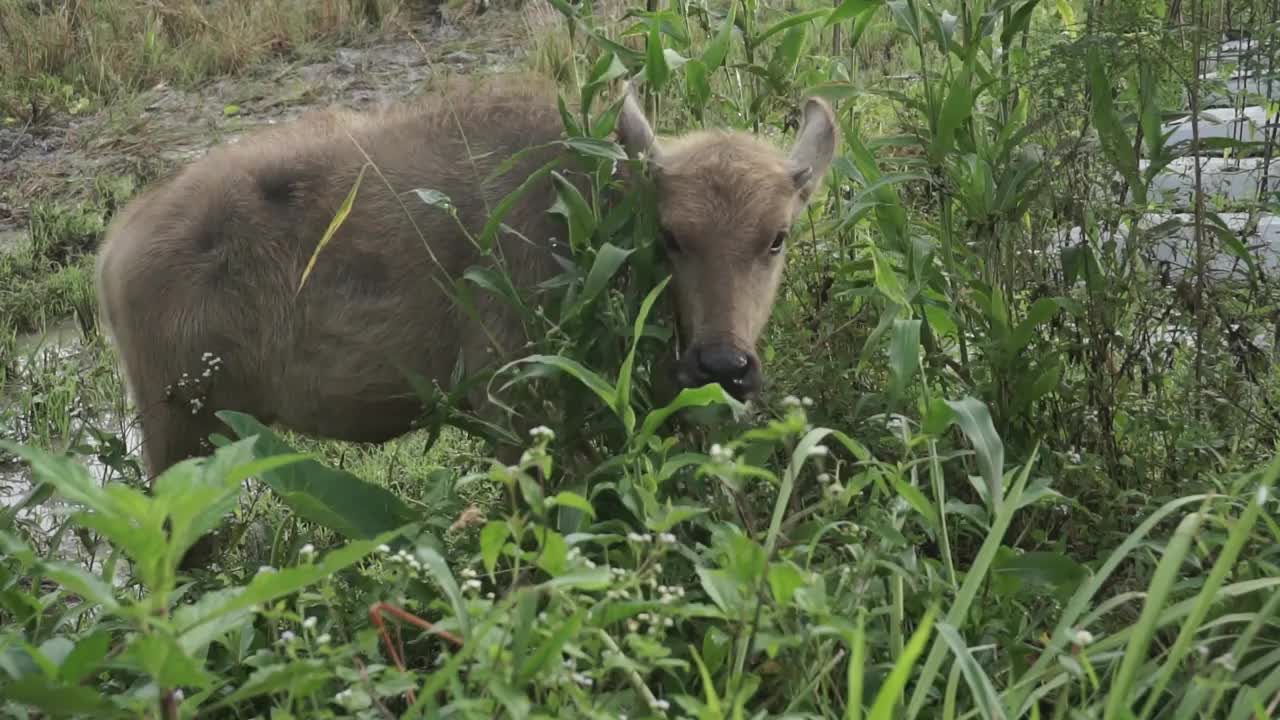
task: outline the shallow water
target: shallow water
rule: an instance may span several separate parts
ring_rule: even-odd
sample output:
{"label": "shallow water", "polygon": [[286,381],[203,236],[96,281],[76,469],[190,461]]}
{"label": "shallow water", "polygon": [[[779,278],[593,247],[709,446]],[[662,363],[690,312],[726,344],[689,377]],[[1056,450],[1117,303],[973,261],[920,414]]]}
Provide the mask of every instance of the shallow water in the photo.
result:
{"label": "shallow water", "polygon": [[[79,370],[93,360],[78,323],[70,317],[40,332],[19,336],[11,364],[9,382],[0,392],[0,402],[17,411],[0,417],[0,437],[55,452],[63,450],[73,442],[85,452],[77,452],[76,458],[97,482],[104,483],[109,479],[119,479],[117,473],[97,454],[104,454],[111,448],[94,438],[89,428],[117,436],[129,451],[134,451],[140,440],[136,428],[112,408],[76,406],[72,413],[69,438],[33,439],[21,411],[33,378],[68,364]],[[69,515],[78,509],[54,496],[42,503],[17,511],[14,520],[15,529],[42,555],[86,562],[101,561],[109,550],[89,534],[63,531]],[[0,464],[0,507],[11,508],[24,503],[37,488],[29,468],[21,461]],[[88,393],[77,396],[77,403],[83,403]]]}

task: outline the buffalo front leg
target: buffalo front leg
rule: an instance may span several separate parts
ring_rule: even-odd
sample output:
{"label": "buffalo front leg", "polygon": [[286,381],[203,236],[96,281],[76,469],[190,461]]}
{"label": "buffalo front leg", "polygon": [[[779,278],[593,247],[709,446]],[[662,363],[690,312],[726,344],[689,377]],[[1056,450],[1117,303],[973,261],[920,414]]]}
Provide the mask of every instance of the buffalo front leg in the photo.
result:
{"label": "buffalo front leg", "polygon": [[[206,456],[214,450],[208,436],[216,432],[224,432],[228,430],[214,414],[213,409],[202,401],[194,401],[167,390],[139,398],[140,423],[142,432],[142,453],[149,485],[152,489],[158,478],[175,465],[189,459]],[[222,529],[203,536],[186,552],[178,567],[184,571],[207,567],[211,560],[222,552],[226,531]]]}

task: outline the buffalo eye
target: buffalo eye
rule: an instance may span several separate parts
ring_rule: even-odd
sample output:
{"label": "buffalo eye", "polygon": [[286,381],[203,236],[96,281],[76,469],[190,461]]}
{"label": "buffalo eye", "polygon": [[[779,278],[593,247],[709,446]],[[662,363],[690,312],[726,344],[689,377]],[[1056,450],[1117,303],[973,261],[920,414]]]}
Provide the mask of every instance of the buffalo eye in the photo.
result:
{"label": "buffalo eye", "polygon": [[782,250],[785,244],[787,237],[787,231],[779,231],[775,237],[769,248],[770,255],[778,255]]}

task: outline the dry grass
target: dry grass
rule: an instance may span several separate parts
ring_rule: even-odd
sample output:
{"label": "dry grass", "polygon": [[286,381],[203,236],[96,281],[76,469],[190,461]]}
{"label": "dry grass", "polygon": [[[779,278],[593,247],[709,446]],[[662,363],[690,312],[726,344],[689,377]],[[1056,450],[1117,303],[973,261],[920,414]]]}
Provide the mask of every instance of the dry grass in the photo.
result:
{"label": "dry grass", "polygon": [[[575,83],[576,79],[571,77],[573,52],[565,25],[566,19],[546,0],[524,0],[521,12],[531,43],[530,60],[535,70],[554,78],[559,82]],[[638,37],[618,38],[617,34],[622,25],[622,20],[628,9],[645,6],[622,0],[596,0],[592,3],[593,15],[591,25],[603,31],[615,40],[640,51],[645,47],[643,39]],[[580,38],[578,43],[580,51],[589,46]]]}
{"label": "dry grass", "polygon": [[240,71],[271,56],[287,56],[318,40],[353,42],[375,30],[388,31],[406,20],[411,9],[428,4],[417,0],[8,0],[0,3],[0,110],[12,115],[29,114],[33,103],[72,106],[87,99],[110,98],[164,81],[185,82]]}

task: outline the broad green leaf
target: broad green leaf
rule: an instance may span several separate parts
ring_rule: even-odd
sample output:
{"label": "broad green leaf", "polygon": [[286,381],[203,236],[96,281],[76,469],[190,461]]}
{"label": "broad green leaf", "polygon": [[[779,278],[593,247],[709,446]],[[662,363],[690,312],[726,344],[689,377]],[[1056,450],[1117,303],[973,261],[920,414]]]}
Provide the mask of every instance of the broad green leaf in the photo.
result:
{"label": "broad green leaf", "polygon": [[66,589],[87,601],[102,606],[103,610],[109,613],[116,611],[120,606],[115,598],[112,587],[100,578],[84,570],[81,566],[60,561],[41,563],[40,570],[43,574]]}
{"label": "broad green leaf", "polygon": [[909,33],[917,45],[923,45],[923,40],[918,21],[911,3],[906,0],[890,0],[887,5],[899,27]]}
{"label": "broad green leaf", "polygon": [[1070,0],[1055,0],[1056,8],[1062,21],[1063,27],[1070,37],[1075,37],[1077,32],[1075,16]]}
{"label": "broad green leaf", "polygon": [[928,527],[935,532],[940,530],[939,523],[940,519],[936,508],[920,490],[907,482],[899,475],[894,475],[891,480],[895,490],[923,519]]}
{"label": "broad green leaf", "polygon": [[0,447],[26,461],[31,468],[33,477],[39,481],[51,485],[65,498],[73,503],[81,505],[96,511],[114,515],[116,508],[112,505],[100,486],[94,482],[86,468],[78,462],[64,455],[56,455],[35,447],[22,445],[0,438]]}
{"label": "broad green leaf", "polygon": [[883,0],[844,0],[828,16],[823,26],[827,27],[853,18],[860,15],[864,12],[879,7],[883,4]]}
{"label": "broad green leaf", "polygon": [[870,248],[873,263],[876,288],[889,300],[899,306],[905,307],[910,305],[910,300],[906,295],[898,275],[896,271],[884,256],[873,244]]}
{"label": "broad green leaf", "polygon": [[647,52],[645,66],[646,77],[653,91],[660,92],[665,86],[670,76],[671,71],[667,63],[666,55],[663,51],[662,36],[659,23],[653,23],[650,28],[647,41]]}
{"label": "broad green leaf", "polygon": [[631,383],[634,364],[640,340],[643,336],[644,325],[653,306],[673,276],[667,275],[648,293],[642,303],[634,320],[631,347],[621,367],[613,405],[615,413],[623,420],[628,436],[634,429],[634,411],[631,405]]}
{"label": "broad green leaf", "polygon": [[493,520],[488,522],[481,532],[479,540],[483,564],[488,574],[492,576],[500,553],[510,534],[510,528],[506,520]]}
{"label": "broad green leaf", "polygon": [[595,229],[595,214],[577,188],[559,173],[551,170],[550,175],[559,200],[553,210],[566,218],[568,225],[570,243],[574,250],[580,252],[589,246],[591,237]]}
{"label": "broad green leaf", "polygon": [[[367,482],[348,472],[328,467],[315,460],[308,459],[263,472],[261,478],[281,499],[300,515],[352,539],[368,538],[401,527],[414,520],[416,516],[399,497],[384,487]],[[232,411],[221,411],[216,414],[242,438],[257,436],[254,452],[260,458],[295,454],[292,449],[252,416]]]}
{"label": "broad green leaf", "polygon": [[203,622],[203,616],[207,613],[212,613],[233,600],[243,589],[233,587],[212,591],[200,596],[194,603],[180,605],[173,611],[173,619],[175,628],[179,634],[177,640],[180,647],[189,655],[201,654],[211,643],[227,634],[250,618],[252,614],[249,608],[243,608],[235,612],[219,614],[217,618],[209,622]]}
{"label": "broad green leaf", "polygon": [[579,510],[594,518],[596,515],[595,511],[591,504],[587,499],[576,493],[568,491],[562,491],[550,498],[549,503],[553,505],[568,507]]}
{"label": "broad green leaf", "polygon": [[1040,325],[1052,319],[1063,306],[1064,302],[1061,298],[1042,298],[1033,303],[1026,316],[1014,329],[1009,340],[1009,349],[1015,353],[1019,352],[1028,345],[1036,328]]}
{"label": "broad green leaf", "polygon": [[623,249],[606,241],[597,251],[592,265],[584,282],[582,292],[575,301],[574,305],[563,320],[567,320],[574,317],[603,291],[635,249]]}
{"label": "broad green leaf", "polygon": [[953,412],[957,423],[973,445],[980,472],[986,483],[987,488],[988,502],[993,509],[998,507],[1003,495],[1002,484],[1004,457],[1004,450],[1002,441],[995,429],[987,406],[975,397],[967,396],[958,401],[945,401]]}
{"label": "broad green leaf", "polygon": [[891,374],[890,393],[892,397],[899,397],[915,374],[920,364],[919,359],[921,320],[917,318],[895,319],[893,323],[893,333],[890,352],[890,370]]}
{"label": "broad green leaf", "polygon": [[[773,35],[786,30],[790,31],[802,24],[818,18],[822,18],[830,15],[833,11],[826,9],[819,9],[791,15],[784,19],[779,21],[760,33],[754,40],[753,44],[758,46]],[[824,23],[823,27],[830,23]]]}
{"label": "broad green leaf", "polygon": [[673,401],[664,407],[651,410],[644,420],[634,442],[635,447],[642,447],[649,437],[653,436],[664,422],[675,413],[685,408],[723,404],[731,406],[736,410],[742,407],[740,403],[727,393],[717,384],[710,384],[699,387],[682,389]]}
{"label": "broad green leaf", "polygon": [[863,92],[861,88],[849,82],[831,81],[808,87],[801,91],[800,95],[804,97],[818,97],[829,100],[838,100],[847,99],[858,95]]}
{"label": "broad green leaf", "polygon": [[1006,576],[1019,582],[1048,589],[1056,594],[1064,590],[1069,592],[1075,588],[1085,579],[1088,570],[1064,554],[1046,551],[1031,551],[1011,555],[997,560],[993,563],[991,572],[994,577]]}
{"label": "broad green leaf", "polygon": [[706,716],[718,718],[723,716],[718,694],[711,676],[696,647],[689,647],[698,668],[700,678],[706,699]]}
{"label": "broad green leaf", "polygon": [[558,157],[550,160],[529,175],[517,188],[506,195],[492,211],[477,240],[481,248],[487,252],[492,248],[506,216],[520,199],[532,188],[541,182],[544,176],[551,172],[554,167],[563,161]]}
{"label": "broad green leaf", "polygon": [[663,48],[664,58],[669,69],[674,70],[678,69],[690,61],[672,48]]}
{"label": "broad green leaf", "polygon": [[721,66],[728,54],[732,37],[737,3],[731,3],[727,14],[718,32],[704,50],[701,59],[706,68],[706,73],[709,77]]}
{"label": "broad green leaf", "polygon": [[808,25],[796,25],[789,28],[770,59],[769,72],[776,78],[790,79],[796,75],[798,63],[808,39]]}
{"label": "broad green leaf", "polygon": [[578,570],[557,576],[543,583],[539,587],[547,589],[576,589],[586,591],[597,591],[609,588],[615,582],[608,567],[597,567],[583,570]]}
{"label": "broad green leaf", "polygon": [[520,364],[530,363],[543,365],[565,372],[576,379],[593,392],[610,408],[614,409],[614,400],[617,395],[616,389],[601,376],[572,359],[557,355],[536,354],[513,361],[504,366],[499,372],[503,372],[510,368]]}
{"label": "broad green leaf", "polygon": [[202,709],[213,710],[230,706],[240,706],[246,700],[287,690],[298,691],[313,683],[319,684],[332,676],[332,670],[324,660],[306,658],[297,660],[284,664],[271,664],[255,670],[241,686],[233,692]]}
{"label": "broad green leaf", "polygon": [[968,118],[973,110],[975,99],[973,88],[973,62],[970,58],[953,79],[939,114],[935,131],[928,150],[929,159],[936,164],[941,164],[944,158],[954,145],[956,132]]}
{"label": "broad green leaf", "polygon": [[170,635],[159,633],[138,636],[130,642],[119,658],[120,662],[134,667],[148,675],[160,687],[172,687],[193,686],[204,689],[218,680],[184,651]]}
{"label": "broad green leaf", "polygon": [[704,61],[696,58],[686,63],[685,70],[686,88],[690,109],[698,120],[702,120],[706,104],[711,94],[711,89],[709,84],[707,67]]}
{"label": "broad green leaf", "polygon": [[796,590],[804,586],[807,581],[805,573],[794,564],[788,561],[771,563],[768,576],[771,591],[775,600],[779,605],[784,607],[789,605]]}
{"label": "broad green leaf", "polygon": [[93,688],[67,683],[61,683],[36,675],[30,675],[0,686],[0,697],[13,702],[41,709],[54,717],[76,714],[96,718],[123,718],[132,716],[116,707],[101,693]]}
{"label": "broad green leaf", "polygon": [[471,624],[465,601],[457,582],[443,556],[433,548],[423,546],[416,549],[422,563],[431,573],[444,591],[452,606],[456,619],[462,631],[464,638],[469,636]]}
{"label": "broad green leaf", "polygon": [[71,684],[78,684],[97,669],[105,658],[110,647],[111,631],[104,627],[100,627],[79,640],[71,651],[61,662],[59,670],[59,680]]}
{"label": "broad green leaf", "polygon": [[470,266],[463,274],[464,279],[492,293],[503,300],[513,308],[526,317],[530,314],[528,308],[519,292],[514,286],[508,273],[497,268],[482,266]]}
{"label": "broad green leaf", "polygon": [[847,693],[846,708],[846,720],[861,720],[865,664],[866,660],[866,635],[865,631],[866,613],[865,608],[860,608],[856,611],[857,619],[854,628],[850,634],[850,658],[847,664],[846,679]]}
{"label": "broad green leaf", "polygon": [[1086,53],[1089,76],[1092,105],[1092,119],[1104,151],[1113,164],[1121,173],[1132,189],[1137,204],[1145,205],[1145,187],[1139,175],[1136,158],[1113,106],[1112,97],[1112,87],[1106,73],[1105,65],[1096,47],[1090,46]]}

